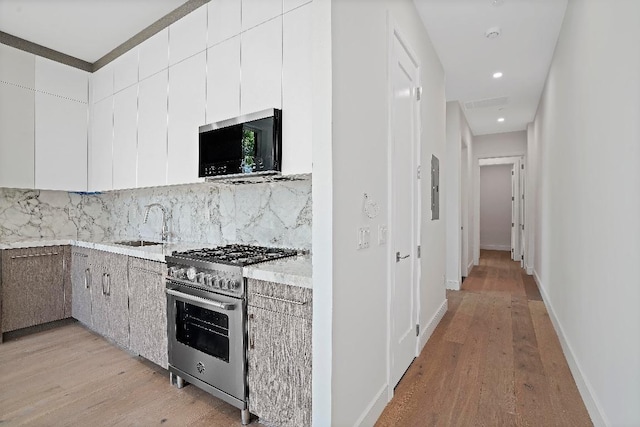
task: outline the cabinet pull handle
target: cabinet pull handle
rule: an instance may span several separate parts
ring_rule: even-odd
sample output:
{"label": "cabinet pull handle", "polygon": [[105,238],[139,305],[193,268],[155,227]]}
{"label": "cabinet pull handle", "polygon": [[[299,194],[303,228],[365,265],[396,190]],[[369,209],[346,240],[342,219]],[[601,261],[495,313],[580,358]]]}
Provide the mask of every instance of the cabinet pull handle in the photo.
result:
{"label": "cabinet pull handle", "polygon": [[291,300],[283,298],[276,297],[259,293],[253,293],[254,296],[261,297],[267,299],[275,300],[277,301],[289,303],[297,305],[303,305],[307,304],[307,301],[299,301]]}
{"label": "cabinet pull handle", "polygon": [[253,324],[254,314],[250,314],[249,317],[249,328],[248,326],[249,332],[249,348],[254,350],[255,346],[254,336],[252,328]]}
{"label": "cabinet pull handle", "polygon": [[106,273],[103,273],[102,276],[102,293],[104,297],[106,295],[105,286],[105,281]]}
{"label": "cabinet pull handle", "polygon": [[107,287],[106,296],[110,296],[110,288],[111,282],[110,277],[110,273],[105,273],[107,281]]}
{"label": "cabinet pull handle", "polygon": [[89,289],[90,285],[90,269],[88,268],[86,268],[84,277],[85,289]]}
{"label": "cabinet pull handle", "polygon": [[27,258],[35,257],[48,256],[53,256],[58,255],[58,252],[49,252],[47,253],[32,254],[22,255],[17,255],[9,257],[12,259]]}

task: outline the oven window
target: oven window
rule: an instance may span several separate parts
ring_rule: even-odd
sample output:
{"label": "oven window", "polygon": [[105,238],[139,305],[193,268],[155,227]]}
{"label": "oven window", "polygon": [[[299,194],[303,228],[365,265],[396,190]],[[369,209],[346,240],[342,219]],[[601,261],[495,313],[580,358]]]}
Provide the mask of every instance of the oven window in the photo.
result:
{"label": "oven window", "polygon": [[180,301],[176,301],[176,340],[181,343],[229,363],[229,319],[227,315],[214,311],[209,310]]}

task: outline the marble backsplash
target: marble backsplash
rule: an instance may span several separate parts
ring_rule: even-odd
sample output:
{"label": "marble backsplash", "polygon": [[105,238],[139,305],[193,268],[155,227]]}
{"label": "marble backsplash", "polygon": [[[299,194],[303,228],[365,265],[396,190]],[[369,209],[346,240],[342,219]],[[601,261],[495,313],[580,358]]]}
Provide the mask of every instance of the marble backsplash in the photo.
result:
{"label": "marble backsplash", "polygon": [[159,240],[162,223],[161,209],[151,208],[146,225],[144,221],[145,206],[155,202],[163,205],[169,213],[168,223],[171,241],[196,242],[211,245],[238,243],[311,249],[311,177],[306,175],[287,180],[246,183],[216,182],[112,191],[99,194],[82,194],[43,190],[23,190],[0,188],[0,240],[22,237],[76,237],[80,239],[123,239],[142,238]]}

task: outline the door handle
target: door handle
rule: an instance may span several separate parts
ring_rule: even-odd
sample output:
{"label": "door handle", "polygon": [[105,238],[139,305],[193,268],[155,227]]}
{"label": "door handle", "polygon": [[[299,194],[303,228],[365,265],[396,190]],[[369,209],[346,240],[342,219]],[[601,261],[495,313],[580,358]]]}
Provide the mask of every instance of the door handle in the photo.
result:
{"label": "door handle", "polygon": [[408,258],[411,255],[409,254],[402,256],[401,257],[400,252],[396,252],[396,262],[400,262],[400,260]]}
{"label": "door handle", "polygon": [[249,335],[249,348],[254,350],[255,346],[254,335],[252,329],[254,317],[254,314],[250,314],[248,317],[249,321],[249,327],[248,325]]}

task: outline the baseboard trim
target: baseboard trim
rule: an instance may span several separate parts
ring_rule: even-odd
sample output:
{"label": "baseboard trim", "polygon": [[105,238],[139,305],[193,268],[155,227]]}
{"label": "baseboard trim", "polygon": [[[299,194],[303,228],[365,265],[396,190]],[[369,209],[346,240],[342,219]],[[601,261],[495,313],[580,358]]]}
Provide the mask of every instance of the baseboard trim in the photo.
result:
{"label": "baseboard trim", "polygon": [[511,246],[509,245],[480,245],[480,249],[487,250],[507,251],[511,251]]}
{"label": "baseboard trim", "polygon": [[460,290],[460,282],[457,280],[447,280],[446,283],[446,289],[453,290]]}
{"label": "baseboard trim", "polygon": [[534,271],[535,270],[531,267],[528,267],[527,265],[526,270],[527,275],[533,275]]}
{"label": "baseboard trim", "polygon": [[467,269],[468,274],[469,274],[474,266],[474,264],[473,260],[468,264]]}
{"label": "baseboard trim", "polygon": [[427,323],[420,335],[418,341],[418,356],[426,344],[436,328],[446,313],[448,309],[448,301],[449,300],[445,299],[440,306],[436,312],[432,317]]}
{"label": "baseboard trim", "polygon": [[585,376],[572,348],[568,341],[561,324],[558,319],[552,304],[536,270],[534,268],[532,273],[540,291],[544,303],[561,345],[563,352],[575,381],[580,394],[593,423],[597,427],[611,426],[601,406],[596,398],[593,388],[588,380]]}
{"label": "baseboard trim", "polygon": [[388,384],[384,384],[357,420],[354,425],[357,427],[366,427],[373,426],[382,413],[388,402]]}

